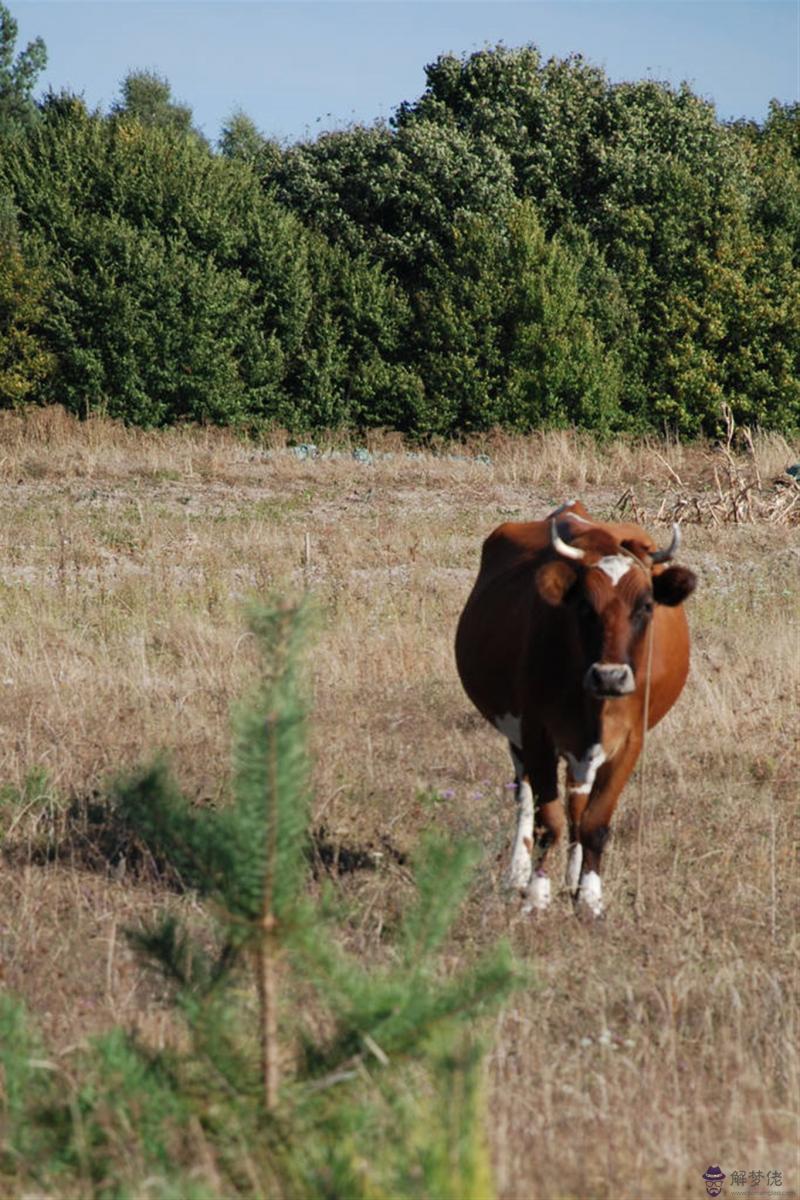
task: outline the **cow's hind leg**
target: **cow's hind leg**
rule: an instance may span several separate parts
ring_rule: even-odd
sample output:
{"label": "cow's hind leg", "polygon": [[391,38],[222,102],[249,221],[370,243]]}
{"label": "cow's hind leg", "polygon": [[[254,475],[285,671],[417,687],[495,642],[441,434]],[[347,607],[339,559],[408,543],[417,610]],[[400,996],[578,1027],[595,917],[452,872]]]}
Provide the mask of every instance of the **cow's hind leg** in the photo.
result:
{"label": "cow's hind leg", "polygon": [[562,834],[564,821],[562,807],[557,796],[557,759],[554,748],[543,735],[526,739],[525,753],[510,740],[509,745],[516,776],[518,811],[517,827],[508,878],[508,886],[526,897],[525,911],[542,911],[549,906],[551,895],[548,862],[550,852]]}
{"label": "cow's hind leg", "polygon": [[507,878],[507,884],[510,889],[525,894],[531,879],[534,829],[534,806],[533,793],[529,779],[525,775],[521,750],[510,740],[509,747],[515,771],[516,793],[518,808],[517,827],[511,861]]}
{"label": "cow's hind leg", "polygon": [[523,771],[523,785],[526,781],[531,793],[533,808],[533,847],[525,912],[543,911],[549,906],[551,898],[551,885],[549,875],[550,854],[561,838],[564,826],[563,808],[558,798],[557,769],[557,756],[553,744],[544,732],[526,730],[524,734]]}

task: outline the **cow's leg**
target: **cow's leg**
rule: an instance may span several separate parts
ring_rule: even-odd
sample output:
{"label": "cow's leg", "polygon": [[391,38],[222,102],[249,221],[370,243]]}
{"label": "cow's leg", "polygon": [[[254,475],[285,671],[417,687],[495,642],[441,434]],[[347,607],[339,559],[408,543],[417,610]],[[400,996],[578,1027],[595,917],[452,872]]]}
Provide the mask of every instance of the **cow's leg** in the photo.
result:
{"label": "cow's leg", "polygon": [[580,838],[580,823],[589,800],[589,791],[585,786],[575,782],[568,770],[567,777],[567,803],[569,827],[569,841],[565,881],[568,889],[574,899],[577,894],[580,882],[583,858],[583,849]]}
{"label": "cow's leg", "polygon": [[548,908],[551,900],[551,883],[549,873],[549,855],[561,838],[565,824],[563,805],[557,798],[535,806],[535,830],[533,870],[530,879],[524,912],[543,911]]}
{"label": "cow's leg", "polygon": [[580,824],[591,794],[598,771],[605,761],[605,754],[599,742],[594,741],[581,756],[567,752],[565,756],[567,760],[567,775],[566,779],[567,805],[569,820],[569,842],[565,883],[573,898],[577,893],[580,882],[583,858],[583,849],[580,838]]}
{"label": "cow's leg", "polygon": [[507,877],[507,884],[510,889],[525,894],[531,878],[534,828],[534,804],[532,787],[524,769],[521,750],[509,739],[509,748],[515,772],[516,794],[518,806],[517,826],[509,871]]}
{"label": "cow's leg", "polygon": [[[611,821],[620,795],[634,768],[641,749],[641,736],[632,736],[618,754],[599,768],[588,801],[580,814],[577,832],[582,854],[582,859],[577,900],[594,916],[600,916],[603,911],[602,888],[600,869],[603,850],[609,835]],[[580,808],[580,802],[570,809],[577,814]]]}
{"label": "cow's leg", "polygon": [[524,754],[525,776],[532,790],[534,806],[534,838],[531,873],[524,912],[543,911],[549,906],[551,898],[551,885],[549,875],[550,854],[561,838],[564,826],[563,806],[558,798],[557,769],[557,756],[554,745],[544,731],[526,731],[523,737],[525,747]]}

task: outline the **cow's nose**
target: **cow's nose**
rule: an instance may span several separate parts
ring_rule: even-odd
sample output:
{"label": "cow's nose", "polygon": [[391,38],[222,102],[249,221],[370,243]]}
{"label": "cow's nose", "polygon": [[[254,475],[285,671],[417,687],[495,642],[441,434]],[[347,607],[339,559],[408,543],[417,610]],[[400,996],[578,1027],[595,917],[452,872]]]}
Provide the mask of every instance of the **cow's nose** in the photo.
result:
{"label": "cow's nose", "polygon": [[611,697],[625,695],[635,691],[635,683],[633,673],[630,666],[626,664],[607,664],[595,663],[587,671],[584,680],[584,685],[587,691],[598,697]]}

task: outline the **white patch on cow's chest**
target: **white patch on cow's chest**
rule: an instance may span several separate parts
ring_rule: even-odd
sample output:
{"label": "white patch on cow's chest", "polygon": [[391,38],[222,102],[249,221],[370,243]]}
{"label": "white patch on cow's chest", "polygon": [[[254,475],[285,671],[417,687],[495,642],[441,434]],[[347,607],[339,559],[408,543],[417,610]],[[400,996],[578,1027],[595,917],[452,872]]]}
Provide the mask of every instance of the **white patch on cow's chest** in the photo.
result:
{"label": "white patch on cow's chest", "polygon": [[495,717],[493,722],[498,731],[506,737],[512,745],[521,748],[521,718],[508,713],[502,716]]}
{"label": "white patch on cow's chest", "polygon": [[596,743],[589,748],[581,759],[569,752],[564,752],[569,764],[571,780],[569,784],[570,791],[581,793],[590,793],[598,768],[606,761],[606,755],[601,745]]}
{"label": "white patch on cow's chest", "polygon": [[611,581],[615,587],[621,578],[630,570],[633,564],[631,558],[625,555],[619,554],[604,557],[597,562],[596,567],[604,572]]}

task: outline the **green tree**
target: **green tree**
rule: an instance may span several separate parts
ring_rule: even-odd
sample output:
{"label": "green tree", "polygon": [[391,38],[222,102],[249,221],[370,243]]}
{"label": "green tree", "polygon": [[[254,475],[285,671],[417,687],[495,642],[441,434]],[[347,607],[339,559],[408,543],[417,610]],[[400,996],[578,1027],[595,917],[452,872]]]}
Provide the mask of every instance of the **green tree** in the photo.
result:
{"label": "green tree", "polygon": [[224,157],[250,164],[262,176],[275,169],[281,158],[281,151],[278,144],[264,135],[249,116],[241,110],[235,110],[228,119],[223,127],[218,143],[219,151]]}
{"label": "green tree", "polygon": [[56,357],[58,370],[43,398],[60,401],[79,414],[97,410],[142,424],[160,424],[180,419],[225,421],[274,419],[282,386],[285,357],[299,344],[310,304],[304,233],[297,221],[264,196],[250,167],[211,156],[201,144],[177,131],[88,114],[81,100],[52,96],[43,107],[41,119],[13,157],[0,161],[0,174],[21,214],[22,237],[47,264],[49,289],[40,327],[43,341]]}
{"label": "green tree", "polygon": [[365,253],[350,253],[321,236],[311,234],[308,243],[308,268],[312,299],[302,337],[294,353],[287,360],[286,409],[281,418],[289,427],[304,429],[340,426],[358,427],[386,426],[410,432],[420,431],[422,387],[416,364],[408,361],[408,342],[412,318],[411,308],[400,287],[379,264],[372,264]]}
{"label": "green tree", "polygon": [[525,430],[547,425],[575,424],[605,432],[625,422],[618,404],[621,384],[619,358],[603,341],[592,320],[581,286],[582,261],[578,250],[546,236],[533,204],[519,201],[511,206],[502,223],[473,215],[463,217],[455,226],[453,257],[428,272],[426,289],[417,296],[419,315],[415,335],[427,400],[426,419],[436,432],[483,429],[496,425]]}
{"label": "green tree", "polygon": [[653,371],[656,410],[675,428],[689,434],[720,432],[723,426],[722,406],[727,404],[738,424],[790,430],[800,427],[800,273],[778,247],[786,248],[781,239],[772,242],[741,214],[719,226],[714,252],[701,251],[696,258],[697,278],[689,285],[674,285],[657,310],[663,321],[652,341],[660,348]]}
{"label": "green tree", "polygon": [[755,224],[764,237],[768,254],[774,259],[774,266],[781,271],[786,263],[800,268],[800,103],[782,105],[773,100],[767,119],[761,127],[753,123],[736,127],[735,131],[748,149],[751,167],[751,183],[753,190],[753,213]]}
{"label": "green tree", "polygon": [[381,124],[324,135],[315,142],[291,147],[266,179],[281,200],[307,223],[353,254],[364,253],[384,264],[407,287],[413,287],[423,269],[433,259],[450,253],[452,224],[463,212],[500,213],[512,196],[513,179],[506,157],[489,139],[471,139],[459,131],[430,122],[423,122],[395,132]]}
{"label": "green tree", "polygon": [[385,1197],[494,1197],[486,1140],[481,1034],[483,1022],[515,988],[530,982],[502,943],[478,959],[460,950],[457,970],[446,952],[454,920],[468,892],[477,850],[430,835],[416,855],[412,898],[372,962],[346,950],[341,907],[311,884],[307,848],[310,796],[303,656],[309,634],[308,610],[280,603],[251,613],[251,629],[264,656],[263,678],[235,715],[232,799],[215,810],[194,807],[184,798],[162,762],[119,783],[115,790],[115,816],[174,868],[199,901],[187,922],[170,915],[128,935],[146,964],[159,974],[163,999],[172,1004],[178,1036],[158,1051],[118,1028],[72,1054],[67,1072],[42,1062],[42,1050],[18,1002],[0,996],[0,1123],[0,1187],[9,1194],[33,1189],[60,1195],[138,1195],[144,1185],[176,1200],[261,1195],[295,1200],[323,1196],[368,1200]]}
{"label": "green tree", "polygon": [[[191,1038],[194,1070],[201,1069],[210,1109],[257,1101],[278,1118],[281,1148],[266,1126],[259,1139],[273,1155],[271,1172],[293,1178],[302,1195],[395,1196],[424,1194],[490,1196],[491,1182],[480,1126],[479,1053],[474,1037],[465,1037],[466,1023],[493,1009],[521,980],[504,945],[455,974],[442,974],[438,958],[467,890],[477,851],[431,837],[419,853],[415,878],[417,894],[396,932],[391,960],[371,965],[342,950],[329,920],[307,896],[305,841],[309,818],[309,785],[303,692],[297,662],[308,640],[307,610],[280,605],[253,613],[251,625],[266,657],[265,681],[237,714],[232,806],[198,813],[180,794],[162,765],[146,771],[117,788],[117,807],[138,835],[176,867],[183,881],[211,902],[216,928],[213,949],[169,918],[133,939],[170,982]],[[258,1036],[236,998],[242,993],[241,969],[250,962],[259,997]],[[281,1046],[288,1034],[296,1041],[295,1072],[281,1080]],[[445,1121],[440,1117],[454,1091],[461,1098]],[[288,1000],[298,990],[307,997],[302,1008]]]}
{"label": "green tree", "polygon": [[47,97],[40,120],[13,157],[0,161],[0,179],[22,214],[22,237],[47,267],[50,287],[40,325],[42,340],[55,356],[59,370],[41,394],[79,413],[102,412],[149,426],[184,419],[223,422],[280,422],[296,430],[318,425],[397,423],[412,427],[414,398],[420,388],[413,371],[404,365],[408,304],[381,266],[328,244],[320,234],[309,232],[261,186],[256,167],[245,160],[214,155],[183,131],[144,124],[130,116],[107,119],[88,113],[81,100],[64,95]]}
{"label": "green tree", "polygon": [[399,131],[427,122],[455,130],[471,139],[488,141],[509,160],[516,195],[535,199],[550,234],[578,216],[595,194],[595,148],[606,137],[609,84],[605,74],[578,55],[544,61],[535,44],[511,49],[502,44],[460,57],[445,53],[426,67],[426,89],[417,101],[402,103],[393,121]]}
{"label": "green tree", "polygon": [[[794,321],[797,261],[788,262],[786,244],[797,244],[796,113],[776,105],[764,131],[753,135],[757,154],[747,151],[743,134],[719,124],[712,106],[683,86],[676,89],[651,81],[616,85],[579,57],[543,62],[535,46],[512,50],[501,46],[461,58],[446,54],[426,69],[427,87],[419,101],[401,106],[395,121],[400,130],[433,122],[473,140],[490,138],[509,158],[517,194],[533,199],[549,233],[586,248],[581,278],[593,287],[587,310],[605,339],[612,338],[623,373],[622,405],[638,426],[668,422],[687,432],[715,431],[724,399],[740,418],[791,429],[796,421]],[[758,187],[757,172],[773,173],[772,186]],[[741,312],[759,313],[762,324],[754,329]],[[761,252],[776,264],[765,272],[758,267]],[[607,296],[621,300],[616,318]]]}
{"label": "green tree", "polygon": [[0,4],[0,137],[17,127],[29,124],[35,116],[36,109],[31,95],[37,79],[47,64],[47,50],[41,37],[36,38],[14,56],[18,33],[18,25],[5,5]]}
{"label": "green tree", "polygon": [[54,360],[41,341],[38,328],[45,312],[46,274],[42,269],[25,261],[21,248],[15,211],[9,196],[0,193],[0,407],[15,407],[38,397],[53,371]]}
{"label": "green tree", "polygon": [[176,102],[172,97],[171,86],[166,78],[153,71],[139,70],[128,73],[120,86],[120,97],[111,105],[111,114],[121,118],[130,118],[146,126],[151,126],[194,137],[205,144],[203,136],[192,124],[192,109],[187,105]]}

